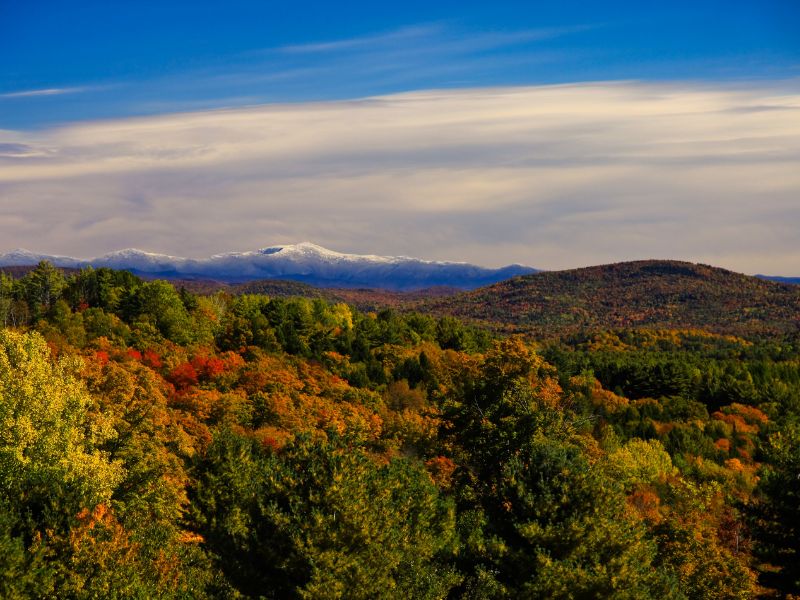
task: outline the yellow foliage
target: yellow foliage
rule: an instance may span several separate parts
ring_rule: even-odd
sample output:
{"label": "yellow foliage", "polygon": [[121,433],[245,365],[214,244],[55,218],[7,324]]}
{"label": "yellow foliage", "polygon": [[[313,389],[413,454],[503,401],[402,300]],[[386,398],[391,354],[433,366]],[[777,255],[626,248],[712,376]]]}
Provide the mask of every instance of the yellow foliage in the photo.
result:
{"label": "yellow foliage", "polygon": [[605,466],[610,475],[630,488],[636,485],[652,483],[670,476],[676,472],[669,455],[659,440],[643,440],[634,438],[626,443],[623,447],[608,455]]}
{"label": "yellow foliage", "polygon": [[123,476],[121,464],[110,462],[107,455],[96,448],[98,444],[117,435],[110,420],[102,415],[89,416],[92,400],[86,388],[75,376],[83,366],[78,358],[63,358],[54,363],[45,340],[37,333],[21,333],[3,329],[0,333],[0,486],[8,490],[15,489],[24,490],[30,482],[46,482],[56,487],[66,484],[76,489],[89,505],[106,501]]}

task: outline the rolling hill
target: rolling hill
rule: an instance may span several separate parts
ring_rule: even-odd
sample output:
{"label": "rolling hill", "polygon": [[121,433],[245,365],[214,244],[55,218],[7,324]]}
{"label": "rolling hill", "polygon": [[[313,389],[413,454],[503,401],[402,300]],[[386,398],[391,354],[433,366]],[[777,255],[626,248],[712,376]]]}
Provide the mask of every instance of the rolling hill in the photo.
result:
{"label": "rolling hill", "polygon": [[442,298],[425,300],[416,306],[418,310],[449,315],[490,324],[504,330],[546,336],[570,334],[586,329],[629,327],[670,328],[699,328],[714,332],[746,336],[773,334],[798,334],[800,330],[800,287],[792,284],[772,282],[706,265],[675,261],[648,260],[619,263],[564,271],[544,272],[518,277],[476,290]]}

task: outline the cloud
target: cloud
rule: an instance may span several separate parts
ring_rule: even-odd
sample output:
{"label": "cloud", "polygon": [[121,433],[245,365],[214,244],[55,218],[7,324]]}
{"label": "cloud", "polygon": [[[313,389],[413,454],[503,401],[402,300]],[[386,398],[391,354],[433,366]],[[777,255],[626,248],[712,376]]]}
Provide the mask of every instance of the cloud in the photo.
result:
{"label": "cloud", "polygon": [[545,86],[423,91],[346,101],[282,104],[84,123],[31,133],[0,131],[0,220],[4,250],[19,246],[50,253],[93,255],[127,246],[193,257],[308,239],[341,251],[408,255],[495,265],[516,262],[552,269],[647,257],[689,259],[745,271],[795,275],[800,261],[800,170],[800,86],[795,82],[760,82],[752,84],[716,84],[616,82]]}
{"label": "cloud", "polygon": [[25,158],[35,156],[41,156],[47,154],[42,149],[24,144],[11,142],[0,143],[0,158]]}
{"label": "cloud", "polygon": [[400,28],[383,33],[366,35],[326,42],[317,42],[284,46],[266,51],[290,54],[307,54],[385,50],[393,46],[418,50],[421,41],[427,51],[440,52],[444,50],[467,52],[490,49],[552,39],[597,28],[599,25],[580,25],[560,27],[538,28],[513,31],[480,31],[468,33],[455,31],[441,23],[431,23]]}
{"label": "cloud", "polygon": [[[193,68],[170,69],[155,76],[91,82],[84,86],[15,91],[0,94],[0,101],[8,110],[0,111],[0,126],[17,128],[96,118],[199,110],[273,102],[324,100],[358,97],[437,87],[460,87],[494,84],[499,81],[539,81],[556,71],[562,79],[566,71],[596,51],[570,47],[571,37],[602,26],[595,24],[501,31],[469,28],[450,22],[424,23],[342,39],[312,41],[302,44],[262,48],[198,61]],[[69,95],[79,93],[81,102],[75,102]]]}
{"label": "cloud", "polygon": [[316,42],[283,46],[273,50],[281,53],[292,54],[307,54],[357,49],[362,48],[380,46],[424,38],[428,38],[433,35],[441,33],[442,27],[436,24],[429,24],[401,28],[383,33],[360,36],[326,42]]}
{"label": "cloud", "polygon": [[0,99],[6,99],[25,98],[49,96],[58,96],[68,94],[73,94],[86,91],[89,88],[81,87],[70,87],[66,88],[52,88],[28,90],[19,91],[4,93],[0,93]]}

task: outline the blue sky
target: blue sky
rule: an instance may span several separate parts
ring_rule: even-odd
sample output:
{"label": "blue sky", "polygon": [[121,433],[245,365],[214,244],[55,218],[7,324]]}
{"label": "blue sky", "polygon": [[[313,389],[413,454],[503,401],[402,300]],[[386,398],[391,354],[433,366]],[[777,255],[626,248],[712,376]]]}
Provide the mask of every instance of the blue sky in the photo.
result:
{"label": "blue sky", "polygon": [[721,80],[800,77],[800,3],[793,0],[726,1],[486,2],[453,1],[421,2],[169,2],[41,1],[0,3],[0,129],[36,128],[60,122],[277,102],[352,98],[421,89],[520,85],[626,79],[651,80]]}
{"label": "blue sky", "polygon": [[89,257],[128,247],[193,257],[308,240],[341,252],[415,256],[496,266],[516,262],[549,270],[644,258],[673,258],[713,264],[748,273],[800,275],[800,6],[796,0],[629,2],[197,2],[61,2],[0,0],[0,253],[18,247],[44,253]]}

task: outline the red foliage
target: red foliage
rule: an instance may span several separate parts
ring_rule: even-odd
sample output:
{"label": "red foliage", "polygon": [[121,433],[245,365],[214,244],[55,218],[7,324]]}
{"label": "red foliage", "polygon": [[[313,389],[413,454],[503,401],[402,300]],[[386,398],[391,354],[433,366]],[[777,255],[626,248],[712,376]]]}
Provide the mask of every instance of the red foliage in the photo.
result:
{"label": "red foliage", "polygon": [[109,353],[103,350],[98,350],[95,354],[94,359],[101,367],[106,365],[109,360]]}
{"label": "red foliage", "polygon": [[280,450],[281,446],[280,442],[273,437],[269,436],[265,436],[265,437],[261,439],[261,444],[263,448],[272,452],[276,452]]}
{"label": "red foliage", "polygon": [[201,356],[196,356],[191,361],[191,365],[200,379],[207,380],[213,379],[224,373],[226,369],[225,362],[219,358],[215,357]]}
{"label": "red foliage", "polygon": [[149,350],[145,350],[142,356],[142,362],[146,365],[154,369],[159,369],[163,367],[163,362],[159,354],[152,350],[148,349]]}
{"label": "red foliage", "polygon": [[131,359],[139,361],[143,360],[142,359],[142,353],[137,350],[133,348],[131,348],[127,350],[127,356]]}
{"label": "red foliage", "polygon": [[168,378],[178,389],[185,389],[198,383],[198,374],[192,364],[187,362],[181,364],[176,367],[169,373]]}

